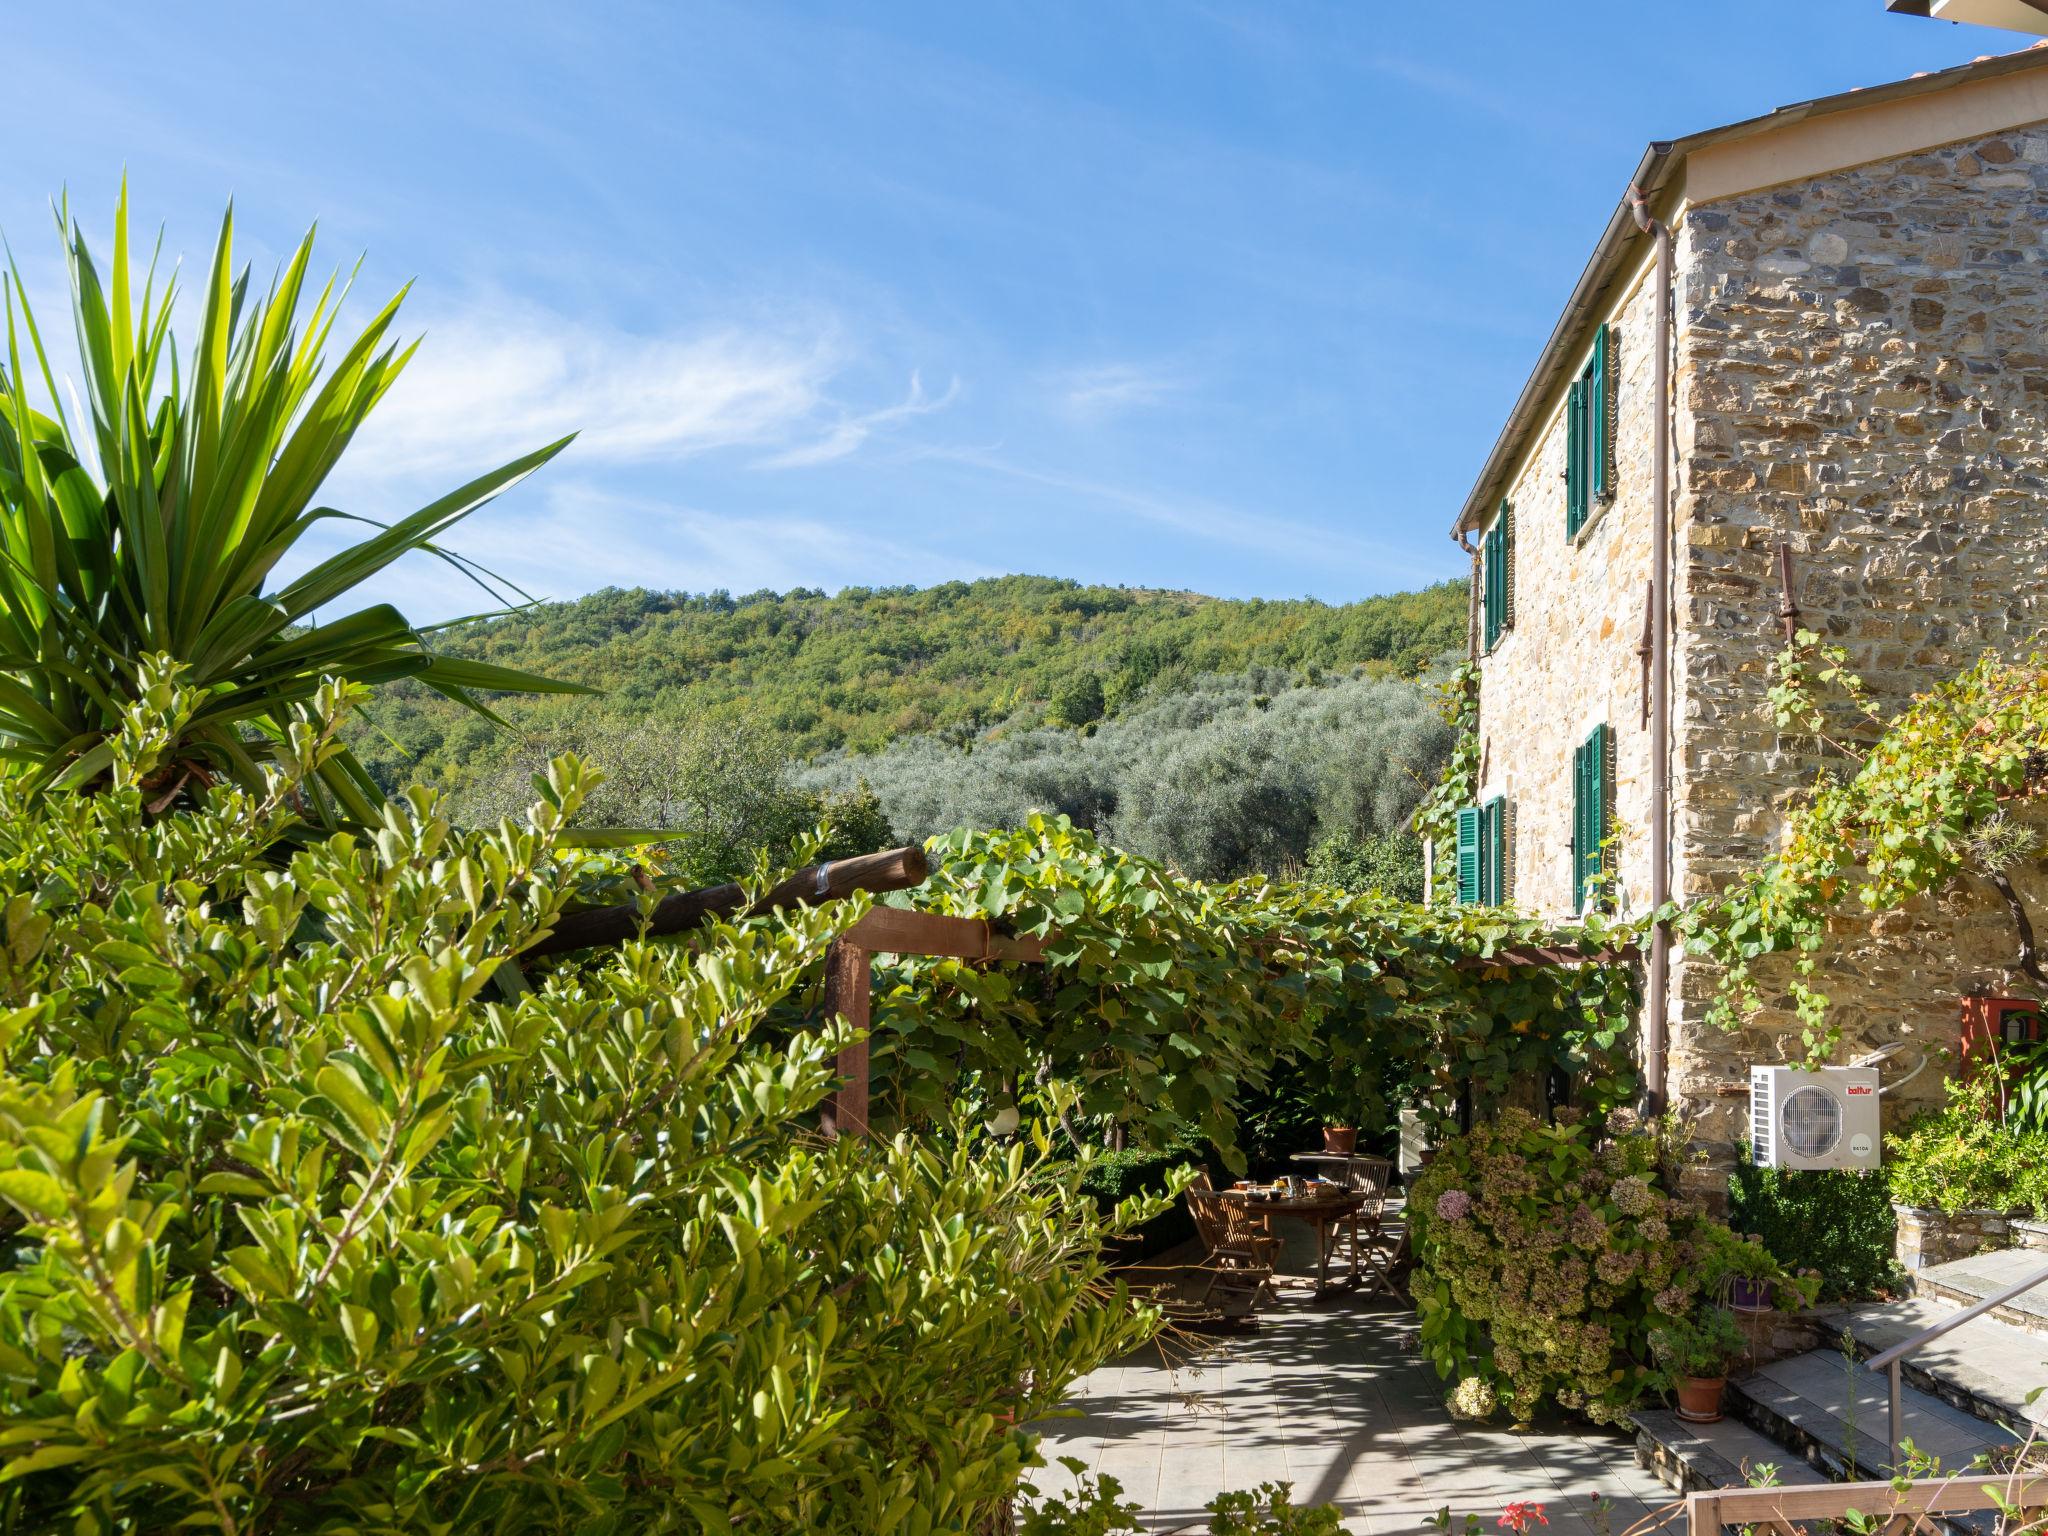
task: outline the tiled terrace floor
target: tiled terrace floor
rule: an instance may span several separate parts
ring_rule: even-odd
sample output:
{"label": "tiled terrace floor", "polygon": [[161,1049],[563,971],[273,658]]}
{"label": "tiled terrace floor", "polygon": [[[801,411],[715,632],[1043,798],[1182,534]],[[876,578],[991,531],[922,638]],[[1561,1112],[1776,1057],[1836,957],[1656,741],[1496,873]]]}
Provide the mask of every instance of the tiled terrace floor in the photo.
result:
{"label": "tiled terrace floor", "polygon": [[[1426,1518],[1448,1504],[1459,1532],[1468,1512],[1481,1516],[1489,1536],[1506,1502],[1530,1498],[1546,1505],[1549,1523],[1540,1536],[1618,1535],[1672,1499],[1649,1473],[1636,1468],[1628,1435],[1558,1421],[1524,1430],[1454,1423],[1442,1407],[1443,1384],[1414,1350],[1416,1321],[1404,1305],[1338,1293],[1320,1302],[1290,1288],[1253,1333],[1222,1340],[1183,1340],[1180,1348],[1152,1346],[1083,1380],[1071,1401],[1083,1417],[1048,1421],[1043,1451],[1050,1466],[1033,1477],[1046,1492],[1069,1485],[1057,1457],[1075,1456],[1096,1473],[1116,1476],[1156,1531],[1208,1529],[1202,1507],[1221,1490],[1288,1480],[1298,1503],[1336,1501],[1350,1531],[1381,1535],[1427,1531]],[[1290,1245],[1282,1272],[1305,1273],[1308,1256]],[[1596,1492],[1613,1505],[1605,1520],[1594,1509]],[[1205,1345],[1215,1353],[1189,1358],[1188,1344]]]}

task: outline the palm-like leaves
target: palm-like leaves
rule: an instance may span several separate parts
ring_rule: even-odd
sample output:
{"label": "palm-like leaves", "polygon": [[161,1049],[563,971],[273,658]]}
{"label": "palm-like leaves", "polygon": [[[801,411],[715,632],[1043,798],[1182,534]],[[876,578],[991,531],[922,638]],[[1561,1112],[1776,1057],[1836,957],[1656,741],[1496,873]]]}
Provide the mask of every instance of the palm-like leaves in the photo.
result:
{"label": "palm-like leaves", "polygon": [[[372,684],[410,677],[481,710],[470,690],[586,691],[510,669],[438,655],[396,608],[378,603],[323,624],[312,618],[409,550],[431,550],[446,529],[556,455],[566,438],[482,476],[267,592],[264,585],[281,558],[319,521],[350,515],[312,503],[325,478],[413,353],[392,336],[402,290],[330,364],[325,355],[343,295],[332,278],[302,316],[313,237],[310,231],[259,300],[232,267],[232,209],[223,223],[208,277],[195,351],[182,371],[170,325],[176,281],[159,284],[153,255],[139,300],[132,294],[125,185],[104,281],[68,208],[58,211],[70,269],[87,424],[70,421],[18,271],[11,261],[4,282],[8,355],[0,363],[0,758],[55,782],[87,783],[102,771],[145,657],[163,653],[187,665],[186,681],[206,695],[179,752],[184,766],[252,783],[294,704],[309,699],[326,675]],[[315,813],[325,821],[370,815],[378,792],[346,754],[324,772]],[[55,416],[29,404],[30,379],[39,378]]]}

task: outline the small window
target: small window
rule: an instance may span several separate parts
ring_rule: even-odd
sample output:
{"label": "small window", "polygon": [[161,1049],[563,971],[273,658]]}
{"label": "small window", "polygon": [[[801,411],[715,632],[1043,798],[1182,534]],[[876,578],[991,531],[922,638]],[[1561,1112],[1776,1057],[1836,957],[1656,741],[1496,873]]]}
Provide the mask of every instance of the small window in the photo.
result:
{"label": "small window", "polygon": [[1614,395],[1614,348],[1611,325],[1603,324],[1596,329],[1592,351],[1578,378],[1569,387],[1566,417],[1566,488],[1568,537],[1575,537],[1588,521],[1594,505],[1615,495],[1615,471],[1613,449]]}
{"label": "small window", "polygon": [[1612,823],[1612,732],[1604,722],[1574,751],[1573,788],[1574,810],[1572,828],[1573,905],[1576,912],[1585,913],[1590,902],[1603,895],[1603,877],[1608,867],[1609,851],[1607,845]]}
{"label": "small window", "polygon": [[1508,812],[1504,798],[1496,797],[1481,806],[1481,881],[1480,898],[1483,905],[1497,906],[1506,903],[1509,887],[1508,872]]}
{"label": "small window", "polygon": [[1458,815],[1458,854],[1459,900],[1462,904],[1492,906],[1504,904],[1511,893],[1509,815],[1505,799],[1497,796],[1478,806],[1462,808]]}
{"label": "small window", "polygon": [[1504,500],[1484,539],[1482,549],[1482,589],[1485,650],[1491,651],[1514,620],[1514,567],[1512,507]]}

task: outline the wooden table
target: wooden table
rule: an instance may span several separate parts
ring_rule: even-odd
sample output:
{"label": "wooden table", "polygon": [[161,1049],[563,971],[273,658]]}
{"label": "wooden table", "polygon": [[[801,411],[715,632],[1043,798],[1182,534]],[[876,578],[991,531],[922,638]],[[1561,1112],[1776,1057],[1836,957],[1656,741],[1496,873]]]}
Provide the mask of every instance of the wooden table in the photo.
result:
{"label": "wooden table", "polygon": [[1318,1257],[1315,1291],[1319,1296],[1328,1289],[1328,1265],[1331,1231],[1346,1220],[1354,1221],[1368,1198],[1362,1192],[1336,1191],[1298,1198],[1256,1197],[1249,1191],[1221,1191],[1221,1198],[1242,1204],[1248,1212],[1263,1219],[1269,1233],[1274,1230],[1274,1218],[1284,1216],[1311,1224],[1316,1229]]}
{"label": "wooden table", "polygon": [[1395,1166],[1391,1159],[1367,1154],[1337,1154],[1315,1151],[1290,1154],[1290,1161],[1314,1168],[1336,1165],[1347,1169],[1357,1161],[1374,1164],[1386,1169],[1386,1177],[1377,1193],[1378,1202],[1365,1217],[1364,1247],[1359,1246],[1359,1223],[1354,1217],[1354,1266],[1362,1263],[1370,1268],[1370,1275],[1354,1274],[1354,1281],[1385,1289],[1390,1295],[1398,1293],[1391,1270],[1405,1258],[1408,1239],[1406,1224],[1402,1224],[1394,1240],[1392,1249],[1383,1262],[1378,1253],[1384,1207]]}

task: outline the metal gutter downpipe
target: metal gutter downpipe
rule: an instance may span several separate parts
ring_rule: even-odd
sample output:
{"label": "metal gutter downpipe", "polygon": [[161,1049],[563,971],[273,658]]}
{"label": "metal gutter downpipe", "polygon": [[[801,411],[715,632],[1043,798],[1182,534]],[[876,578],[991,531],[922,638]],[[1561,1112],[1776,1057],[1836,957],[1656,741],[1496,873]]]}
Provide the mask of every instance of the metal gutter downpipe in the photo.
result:
{"label": "metal gutter downpipe", "polygon": [[1481,573],[1479,548],[1469,542],[1461,528],[1454,528],[1450,536],[1469,557],[1471,570],[1468,586],[1468,612],[1466,658],[1468,663],[1478,661],[1480,653],[1480,589]]}
{"label": "metal gutter downpipe", "polygon": [[[1650,779],[1651,907],[1659,915],[1670,902],[1670,594],[1670,440],[1673,279],[1672,235],[1667,225],[1651,216],[1647,200],[1639,185],[1631,185],[1628,202],[1638,228],[1655,240],[1654,406],[1652,461],[1652,562],[1650,604],[1652,614]],[[1648,996],[1644,1029],[1645,1100],[1651,1114],[1661,1114],[1666,1104],[1671,925],[1661,914],[1652,925],[1648,965]]]}

